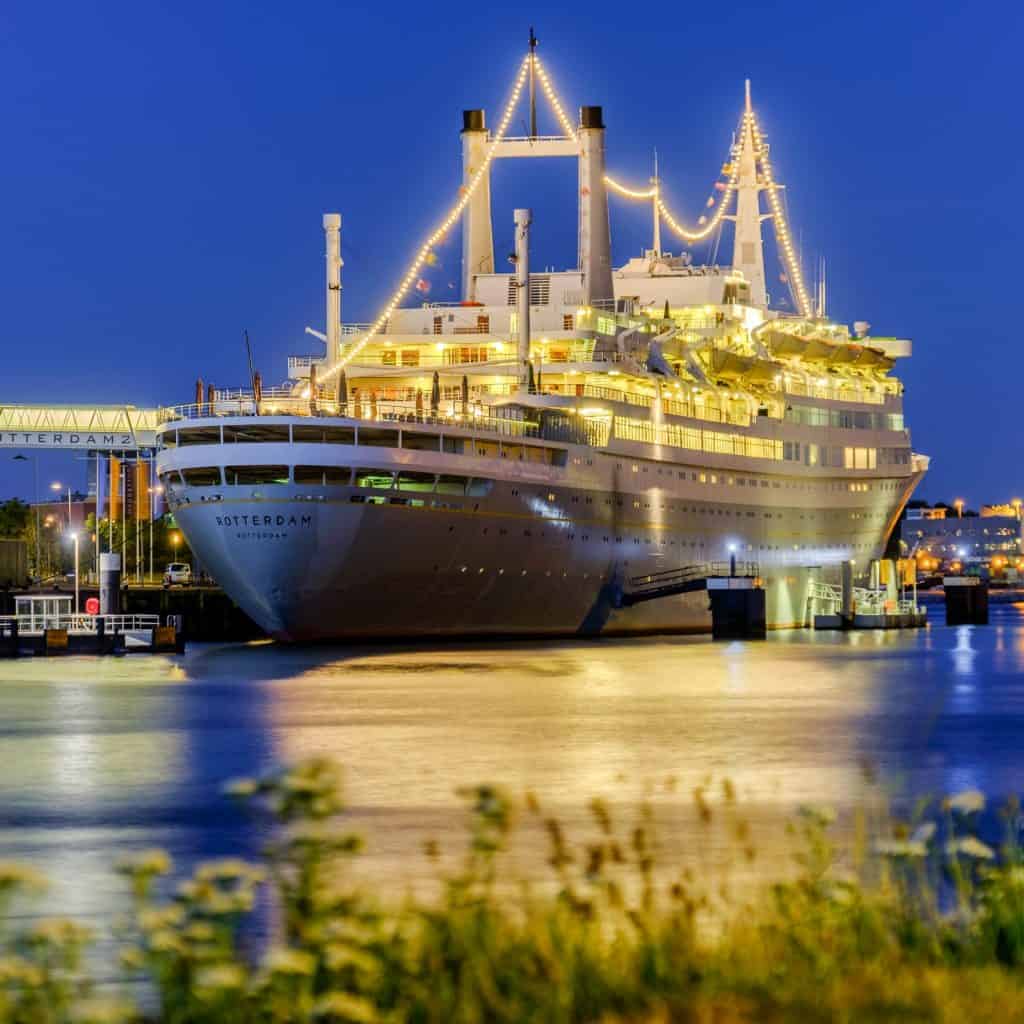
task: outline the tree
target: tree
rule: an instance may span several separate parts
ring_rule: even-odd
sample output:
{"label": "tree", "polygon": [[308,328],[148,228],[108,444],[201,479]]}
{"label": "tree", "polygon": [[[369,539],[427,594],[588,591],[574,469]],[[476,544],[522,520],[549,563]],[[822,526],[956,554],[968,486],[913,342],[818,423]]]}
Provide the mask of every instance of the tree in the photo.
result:
{"label": "tree", "polygon": [[31,509],[29,505],[19,499],[15,498],[0,503],[0,537],[9,538],[26,539],[31,516]]}

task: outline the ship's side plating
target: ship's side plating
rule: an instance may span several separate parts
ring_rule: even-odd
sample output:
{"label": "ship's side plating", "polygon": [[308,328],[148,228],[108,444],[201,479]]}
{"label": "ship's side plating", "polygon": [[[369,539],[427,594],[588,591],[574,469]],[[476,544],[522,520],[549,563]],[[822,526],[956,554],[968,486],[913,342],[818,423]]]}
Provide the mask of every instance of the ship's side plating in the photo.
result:
{"label": "ship's side plating", "polygon": [[[426,635],[614,633],[708,630],[710,621],[705,594],[693,593],[621,608],[617,598],[633,576],[729,557],[730,552],[759,563],[767,590],[770,626],[800,625],[805,619],[808,583],[845,559],[866,564],[880,555],[885,539],[923,470],[917,462],[890,476],[868,471],[832,474],[799,466],[759,468],[746,459],[695,455],[685,462],[668,462],[650,445],[634,444],[629,452],[474,432],[464,426],[368,423],[333,417],[316,420],[333,442],[219,441],[234,431],[252,433],[253,418],[216,417],[166,425],[158,467],[171,507],[197,555],[245,611],[271,634],[288,641]],[[257,420],[268,437],[273,429],[308,429],[309,419],[266,416]]]}

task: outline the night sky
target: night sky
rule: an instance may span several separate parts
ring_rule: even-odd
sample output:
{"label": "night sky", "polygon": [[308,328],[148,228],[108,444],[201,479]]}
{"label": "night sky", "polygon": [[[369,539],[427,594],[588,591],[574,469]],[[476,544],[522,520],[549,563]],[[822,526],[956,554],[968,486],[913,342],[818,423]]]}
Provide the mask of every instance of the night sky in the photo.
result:
{"label": "night sky", "polygon": [[[318,350],[303,326],[323,327],[321,213],[343,213],[343,320],[372,320],[415,248],[454,199],[459,182],[461,109],[484,105],[494,125],[534,22],[544,61],[566,105],[602,104],[606,112],[609,172],[643,187],[657,147],[668,204],[688,223],[698,218],[725,157],[748,76],[808,271],[827,258],[832,317],[869,320],[875,332],[914,338],[915,358],[901,365],[915,449],[933,456],[932,469],[918,496],[988,502],[1024,494],[1019,444],[1020,388],[1016,307],[1022,231],[1019,57],[1023,38],[1020,5],[743,3],[514,5],[269,3],[7,2],[0,9],[0,329],[4,366],[0,401],[190,402],[195,377],[235,386],[247,377],[242,331],[248,327],[265,380],[282,379],[288,353]],[[499,270],[511,243],[512,208],[524,204],[535,209],[533,266],[575,263],[575,166],[566,160],[502,163],[494,175],[495,239]],[[618,264],[650,243],[649,210],[612,197],[613,256]],[[431,298],[452,299],[460,265],[457,233],[430,272]],[[31,469],[0,453],[0,495],[31,495]],[[41,462],[41,479],[86,475],[67,455]],[[772,244],[768,287],[785,296]],[[719,259],[732,255],[728,228]],[[556,127],[542,109],[541,132]],[[665,248],[681,248],[666,230]]]}

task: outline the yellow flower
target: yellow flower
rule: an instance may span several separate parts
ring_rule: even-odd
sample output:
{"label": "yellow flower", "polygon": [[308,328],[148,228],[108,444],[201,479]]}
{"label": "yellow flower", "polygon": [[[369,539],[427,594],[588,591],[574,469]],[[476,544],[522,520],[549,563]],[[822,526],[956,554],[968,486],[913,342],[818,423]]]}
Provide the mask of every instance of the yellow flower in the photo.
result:
{"label": "yellow flower", "polygon": [[265,959],[264,966],[271,973],[302,975],[311,976],[316,968],[316,959],[311,955],[298,950],[283,948],[279,948],[270,951]]}
{"label": "yellow flower", "polygon": [[0,891],[21,887],[39,890],[44,889],[47,884],[46,880],[40,873],[29,867],[13,862],[0,862]]}
{"label": "yellow flower", "polygon": [[172,870],[173,864],[169,855],[162,849],[151,849],[121,859],[117,865],[117,869],[120,873],[132,876],[145,876],[166,875]]}
{"label": "yellow flower", "polygon": [[200,969],[195,975],[195,985],[198,990],[219,991],[243,989],[246,979],[245,971],[239,966],[231,964],[217,964]]}
{"label": "yellow flower", "polygon": [[121,1024],[138,1019],[138,1014],[130,1004],[116,999],[88,998],[79,1001],[71,1008],[69,1019],[73,1024]]}
{"label": "yellow flower", "polygon": [[380,1019],[373,1005],[365,999],[346,992],[328,992],[321,997],[314,1006],[314,1016],[318,1018],[337,1019],[356,1024],[372,1024]]}

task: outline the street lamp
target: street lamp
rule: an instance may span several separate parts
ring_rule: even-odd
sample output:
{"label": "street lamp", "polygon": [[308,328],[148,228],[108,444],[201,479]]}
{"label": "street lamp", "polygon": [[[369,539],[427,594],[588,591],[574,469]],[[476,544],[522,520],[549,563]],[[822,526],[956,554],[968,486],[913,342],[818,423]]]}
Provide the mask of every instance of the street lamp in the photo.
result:
{"label": "street lamp", "polygon": [[153,505],[155,496],[163,493],[164,489],[162,485],[156,485],[147,489],[151,495],[149,515],[149,575],[152,583],[154,579],[153,552],[153,531],[154,509]]}
{"label": "street lamp", "polygon": [[80,589],[79,570],[79,533],[76,531],[72,531],[69,535],[74,542],[75,574],[75,592],[74,611],[77,616],[80,609],[79,593]]}

